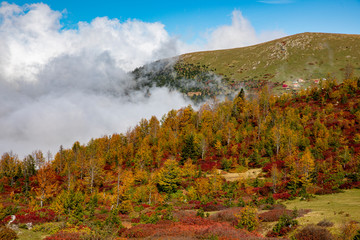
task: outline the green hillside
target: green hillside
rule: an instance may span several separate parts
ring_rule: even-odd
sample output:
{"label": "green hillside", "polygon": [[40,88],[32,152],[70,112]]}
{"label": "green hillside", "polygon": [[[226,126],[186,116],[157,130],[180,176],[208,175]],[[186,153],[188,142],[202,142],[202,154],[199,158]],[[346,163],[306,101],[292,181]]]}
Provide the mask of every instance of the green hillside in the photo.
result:
{"label": "green hillside", "polygon": [[257,45],[241,48],[222,50],[191,53],[180,56],[179,61],[188,64],[196,64],[205,65],[214,70],[215,73],[221,75],[230,83],[235,83],[251,81],[267,81],[281,83],[274,89],[282,89],[282,83],[285,82],[290,88],[299,77],[305,81],[299,83],[299,88],[304,87],[315,81],[310,80],[321,78],[326,78],[329,74],[341,81],[344,77],[345,72],[349,72],[353,71],[356,76],[360,73],[360,35],[335,34],[321,33],[301,33]]}

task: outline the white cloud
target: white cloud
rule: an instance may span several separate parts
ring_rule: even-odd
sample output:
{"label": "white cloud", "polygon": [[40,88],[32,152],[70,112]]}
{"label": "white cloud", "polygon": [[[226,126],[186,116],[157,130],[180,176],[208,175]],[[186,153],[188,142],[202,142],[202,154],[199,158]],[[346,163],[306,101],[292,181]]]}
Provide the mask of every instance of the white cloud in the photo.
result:
{"label": "white cloud", "polygon": [[3,2],[0,8],[0,17],[2,20],[0,27],[0,44],[6,54],[1,54],[0,59],[3,77],[9,79],[18,78],[35,80],[38,73],[51,59],[64,55],[78,55],[88,51],[91,54],[100,54],[107,50],[116,62],[116,66],[126,71],[132,70],[135,67],[155,59],[169,57],[178,54],[178,41],[170,37],[161,23],[146,23],[136,20],[129,20],[123,23],[116,19],[109,19],[105,17],[95,19],[90,23],[80,22],[77,30],[67,30],[61,29],[60,20],[62,16],[60,12],[51,10],[47,4],[36,4],[26,5],[21,7],[16,5]]}
{"label": "white cloud", "polygon": [[234,10],[232,13],[232,25],[227,25],[221,26],[210,32],[207,37],[207,44],[206,49],[212,49],[210,50],[221,49],[234,48],[248,46],[285,36],[285,33],[281,31],[270,31],[264,32],[257,34],[255,30],[249,21],[242,14],[240,10]]}
{"label": "white cloud", "polygon": [[146,23],[136,20],[121,22],[117,19],[97,18],[90,23],[80,22],[77,29],[62,29],[60,23],[62,13],[51,10],[46,4],[35,4],[20,6],[3,2],[0,8],[0,86],[0,153],[12,150],[22,156],[38,149],[55,153],[61,144],[67,147],[78,140],[85,144],[90,138],[125,131],[143,118],[149,118],[153,115],[160,117],[171,109],[176,109],[189,104],[180,94],[163,89],[151,89],[151,97],[145,97],[143,92],[131,91],[133,81],[127,72],[148,62],[178,54],[178,41],[168,35],[161,23]]}
{"label": "white cloud", "polygon": [[[79,22],[77,29],[63,29],[60,23],[62,13],[50,9],[48,5],[40,3],[20,6],[3,2],[0,7],[0,154],[12,150],[22,156],[38,149],[55,153],[61,144],[68,148],[77,140],[85,144],[90,138],[125,131],[143,118],[149,118],[153,115],[160,117],[171,109],[177,109],[188,104],[180,94],[157,88],[150,90],[151,95],[148,99],[142,92],[132,90],[133,80],[127,72],[146,63],[159,59],[174,56],[189,49],[198,50],[196,46],[190,46],[170,36],[161,23],[147,23],[137,20],[121,22],[117,19],[97,18],[90,22]],[[220,27],[212,32],[209,38],[207,47],[211,49],[237,47],[253,44],[275,36],[279,33],[270,32],[262,35],[257,34],[248,20],[243,17],[239,11],[233,11],[232,25]]]}

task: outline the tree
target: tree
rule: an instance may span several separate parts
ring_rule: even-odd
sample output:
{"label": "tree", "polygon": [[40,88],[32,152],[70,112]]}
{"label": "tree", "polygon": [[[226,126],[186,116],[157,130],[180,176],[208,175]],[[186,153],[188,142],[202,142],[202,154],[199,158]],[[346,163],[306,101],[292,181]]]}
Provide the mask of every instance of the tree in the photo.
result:
{"label": "tree", "polygon": [[273,185],[273,193],[276,193],[276,186],[278,183],[280,179],[281,181],[281,173],[278,169],[276,164],[273,164],[271,170],[271,177]]}
{"label": "tree", "polygon": [[15,178],[17,171],[17,169],[19,162],[18,156],[12,152],[7,152],[3,154],[0,161],[0,174],[2,177],[6,177],[10,179],[10,185],[13,186],[14,184]]}
{"label": "tree", "polygon": [[181,170],[178,165],[177,161],[169,159],[165,162],[163,167],[160,169],[158,174],[157,175],[157,186],[160,192],[172,193],[176,192],[181,182]]}
{"label": "tree", "polygon": [[35,190],[37,197],[40,201],[40,207],[43,207],[45,201],[49,198],[56,194],[58,190],[58,185],[56,181],[56,177],[55,172],[51,166],[49,162],[45,162],[40,168],[37,173],[36,175],[36,179],[38,183],[38,187],[35,188]]}
{"label": "tree", "polygon": [[95,181],[97,177],[101,175],[102,168],[101,167],[101,159],[96,156],[100,153],[98,149],[97,143],[93,140],[92,140],[88,143],[87,150],[88,163],[87,166],[88,174],[86,178],[88,182],[90,189],[90,193],[92,194],[94,190]]}
{"label": "tree", "polygon": [[184,141],[182,151],[181,157],[182,155],[181,164],[184,164],[188,158],[192,159],[194,163],[197,156],[197,152],[194,139],[194,135],[190,133],[191,134],[186,135]]}
{"label": "tree", "polygon": [[301,179],[305,187],[307,187],[310,185],[311,181],[311,174],[314,170],[315,164],[314,159],[309,148],[306,148],[306,149],[303,155],[300,160],[301,173],[302,177]]}
{"label": "tree", "polygon": [[22,164],[22,170],[24,178],[24,184],[23,189],[27,194],[30,190],[30,177],[31,177],[36,174],[35,165],[35,161],[31,154],[30,156],[29,154],[23,161]]}

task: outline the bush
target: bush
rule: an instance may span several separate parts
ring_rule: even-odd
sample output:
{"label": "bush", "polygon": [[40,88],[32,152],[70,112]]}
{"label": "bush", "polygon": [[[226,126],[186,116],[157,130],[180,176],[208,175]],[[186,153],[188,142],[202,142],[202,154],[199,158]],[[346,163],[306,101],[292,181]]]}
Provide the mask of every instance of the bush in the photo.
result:
{"label": "bush", "polygon": [[241,212],[237,215],[234,216],[236,216],[238,221],[236,227],[240,228],[244,228],[248,230],[248,231],[252,231],[256,229],[257,228],[259,224],[259,220],[257,215],[257,211],[256,209],[249,206],[246,206],[239,211]]}
{"label": "bush", "polygon": [[133,211],[133,207],[131,201],[129,200],[124,200],[126,201],[122,201],[118,207],[119,212],[123,214],[127,214]]}
{"label": "bush", "polygon": [[81,240],[82,233],[68,232],[59,232],[51,236],[46,237],[44,240]]}
{"label": "bush", "polygon": [[26,223],[30,223],[31,222],[34,226],[34,224],[50,222],[55,221],[57,220],[57,216],[55,212],[53,210],[49,209],[44,209],[45,208],[35,211],[24,210],[24,213],[17,215],[16,214],[16,218],[13,223],[16,224]]}
{"label": "bush", "polygon": [[298,224],[298,221],[293,219],[293,217],[295,217],[295,211],[293,211],[293,214],[294,216],[290,216],[286,214],[281,215],[278,222],[269,234],[267,234],[268,237],[272,237],[283,236],[285,235],[292,230],[295,229]]}
{"label": "bush", "polygon": [[354,221],[351,221],[345,224],[344,224],[341,230],[341,239],[346,240],[353,240],[358,233],[359,227],[358,228],[358,223]]}
{"label": "bush", "polygon": [[215,204],[214,202],[210,202],[205,204],[200,204],[194,207],[197,209],[203,209],[203,210],[208,212],[211,211],[219,211],[227,208],[225,206],[220,204]]}
{"label": "bush", "polygon": [[45,223],[34,226],[31,230],[35,232],[39,231],[42,232],[49,234],[55,234],[60,231],[62,227],[60,223],[55,223],[47,222],[49,223]]}
{"label": "bush", "polygon": [[259,214],[259,219],[264,222],[272,222],[279,221],[280,217],[285,214],[287,215],[291,215],[292,211],[291,210],[281,209],[274,209],[276,210],[272,210]]}
{"label": "bush", "polygon": [[276,200],[280,199],[285,200],[289,199],[291,196],[289,193],[285,192],[281,193],[279,193],[273,194],[273,198]]}
{"label": "bush", "polygon": [[298,240],[321,240],[323,239],[330,240],[334,239],[333,235],[325,228],[319,226],[313,225],[309,225],[307,226],[306,226],[295,235],[295,238]]}
{"label": "bush", "polygon": [[231,208],[224,210],[221,211],[214,214],[210,216],[210,219],[219,222],[227,222],[232,223],[237,222],[237,218],[235,217],[236,213],[237,213],[242,209],[238,207],[234,207],[236,208]]}
{"label": "bush", "polygon": [[323,220],[318,223],[317,222],[317,226],[324,227],[331,227],[335,224],[325,219]]}
{"label": "bush", "polygon": [[5,226],[1,226],[0,231],[0,240],[11,240],[16,239],[18,238],[16,232],[13,230]]}

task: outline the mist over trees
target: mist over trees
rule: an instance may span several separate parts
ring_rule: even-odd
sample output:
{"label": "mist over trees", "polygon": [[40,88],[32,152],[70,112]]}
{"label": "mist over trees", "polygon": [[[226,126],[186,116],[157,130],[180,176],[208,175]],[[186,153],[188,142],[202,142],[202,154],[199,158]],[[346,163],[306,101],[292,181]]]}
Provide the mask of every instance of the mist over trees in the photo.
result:
{"label": "mist over trees", "polygon": [[[107,220],[120,236],[132,236],[136,228],[123,229],[120,219],[133,218],[144,225],[162,220],[184,219],[176,216],[184,209],[201,209],[207,211],[224,209],[247,205],[255,208],[263,204],[273,204],[274,200],[298,197],[308,198],[314,194],[334,193],[342,189],[359,187],[360,171],[359,153],[360,147],[360,98],[360,80],[353,77],[338,85],[335,79],[329,79],[295,94],[271,95],[269,88],[265,87],[254,97],[249,99],[244,91],[240,91],[233,101],[227,100],[220,102],[215,99],[204,104],[196,111],[190,105],[178,110],[171,110],[160,119],[154,116],[150,119],[143,119],[134,127],[125,133],[118,133],[91,140],[85,146],[76,141],[69,149],[61,147],[55,155],[45,154],[38,150],[20,160],[14,152],[3,153],[0,163],[0,192],[9,194],[7,200],[16,207],[15,213],[22,217],[23,212],[41,209],[50,221],[56,221],[52,214],[75,225],[83,224],[96,232],[105,226],[94,227],[91,219],[99,217],[99,206],[108,209]],[[249,179],[238,178],[229,182],[219,171],[241,173],[251,169],[260,169],[261,174]],[[251,209],[244,210],[237,215],[237,226],[252,231],[258,227],[257,219],[250,228],[241,223],[246,214],[259,215]],[[145,214],[142,209],[149,209],[152,215]],[[6,222],[8,214],[4,213],[1,219]],[[109,231],[107,237],[115,232]]]}

